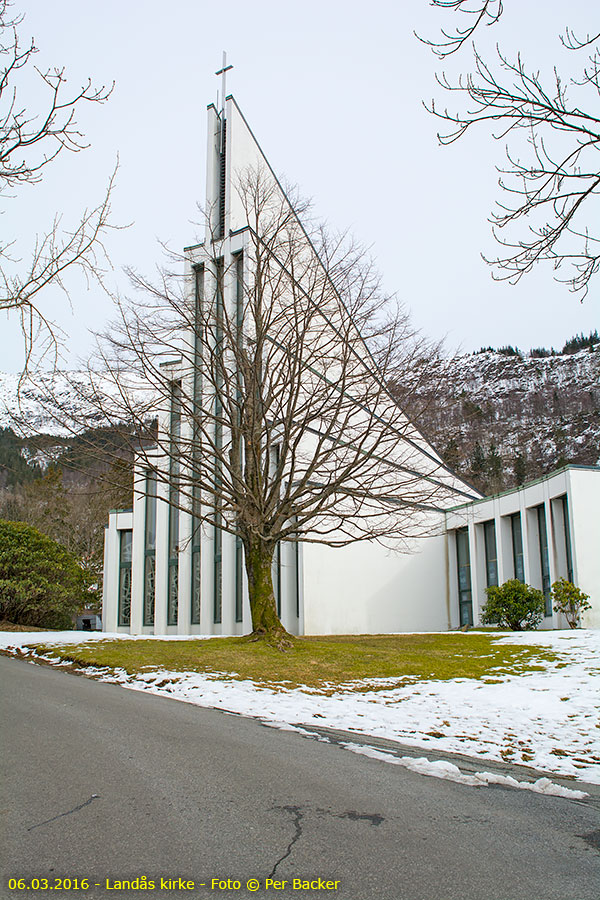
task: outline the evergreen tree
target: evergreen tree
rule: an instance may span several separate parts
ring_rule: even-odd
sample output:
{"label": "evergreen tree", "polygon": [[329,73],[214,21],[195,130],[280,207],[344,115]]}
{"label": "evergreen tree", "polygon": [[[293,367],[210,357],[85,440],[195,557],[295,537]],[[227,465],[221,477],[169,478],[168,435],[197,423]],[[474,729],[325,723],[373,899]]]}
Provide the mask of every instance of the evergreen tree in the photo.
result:
{"label": "evergreen tree", "polygon": [[527,460],[524,453],[520,451],[515,458],[513,464],[513,472],[517,485],[523,484],[527,475]]}
{"label": "evergreen tree", "polygon": [[28,523],[64,546],[69,546],[73,524],[70,520],[70,501],[64,486],[62,473],[58,468],[50,467],[42,478],[32,482],[25,486],[24,492],[25,518]]}
{"label": "evergreen tree", "polygon": [[452,436],[447,442],[445,447],[441,455],[446,464],[453,470],[458,472],[461,468],[464,461],[463,456],[460,452],[455,439]]}
{"label": "evergreen tree", "polygon": [[487,469],[486,457],[482,447],[478,440],[476,441],[472,457],[470,463],[470,470],[473,476],[480,478],[485,477]]}
{"label": "evergreen tree", "polygon": [[503,487],[503,462],[496,445],[493,441],[490,446],[486,462],[487,473],[491,490],[498,493]]}
{"label": "evergreen tree", "polygon": [[18,624],[52,628],[72,628],[74,617],[78,610],[86,606],[88,598],[88,580],[85,573],[72,555],[62,546],[37,530],[25,524],[0,520],[0,618]]}

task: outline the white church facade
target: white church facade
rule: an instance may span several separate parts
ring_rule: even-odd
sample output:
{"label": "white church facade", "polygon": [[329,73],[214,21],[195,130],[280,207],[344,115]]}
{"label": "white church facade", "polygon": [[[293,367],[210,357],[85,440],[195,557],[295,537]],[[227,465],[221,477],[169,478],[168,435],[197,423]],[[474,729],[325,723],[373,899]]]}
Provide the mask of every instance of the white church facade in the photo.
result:
{"label": "white church facade", "polygon": [[[435,502],[428,505],[421,534],[405,542],[401,552],[372,539],[335,547],[311,541],[282,541],[274,554],[273,581],[278,611],[285,629],[294,634],[344,634],[447,630],[478,622],[486,587],[516,577],[543,590],[548,599],[550,583],[563,575],[591,595],[594,606],[583,624],[600,628],[600,544],[597,511],[600,507],[600,468],[569,467],[535,483],[494,498],[485,498],[451,472],[414,426],[408,422],[398,441],[412,472],[439,486]],[[135,464],[133,509],[112,511],[106,532],[103,595],[103,627],[106,631],[139,634],[222,635],[245,634],[252,630],[242,543],[230,530],[200,525],[192,502],[174,502],[173,458],[164,456],[159,439],[155,453],[141,453]],[[234,99],[228,96],[221,111],[208,107],[207,208],[211,210],[206,241],[185,250],[186,279],[192,301],[203,293],[211,261],[218,256],[229,276],[223,290],[223,302],[234,308],[242,280],[249,276],[248,227],[233,186],[237,174],[248,167],[262,166],[282,190]],[[165,435],[162,446],[193,427],[186,419],[185,404],[177,403],[177,391],[196,397],[195,370],[185,361],[171,360],[164,365],[164,376],[172,386],[170,403],[159,415],[159,433]],[[543,627],[565,627],[548,603]]]}

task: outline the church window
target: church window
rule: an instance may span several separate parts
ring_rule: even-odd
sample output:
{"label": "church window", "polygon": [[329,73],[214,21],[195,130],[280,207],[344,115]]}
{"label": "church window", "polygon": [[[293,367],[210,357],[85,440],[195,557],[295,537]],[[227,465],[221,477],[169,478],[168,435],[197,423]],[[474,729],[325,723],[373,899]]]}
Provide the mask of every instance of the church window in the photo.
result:
{"label": "church window", "polygon": [[216,525],[214,528],[214,539],[213,580],[213,622],[218,625],[222,620],[222,529]]}
{"label": "church window", "polygon": [[[201,582],[201,529],[199,517],[194,516],[192,522],[192,541],[191,576],[192,580],[191,591],[191,624],[200,624]],[[194,497],[194,503],[198,502]]]}
{"label": "church window", "polygon": [[488,587],[498,585],[498,571],[497,548],[495,522],[494,520],[490,520],[483,523],[485,548],[486,568],[486,582]]}
{"label": "church window", "polygon": [[551,586],[546,519],[545,506],[542,504],[536,508],[537,515],[538,533],[542,587],[545,603],[545,617],[552,617]]}
{"label": "church window", "polygon": [[514,578],[519,581],[525,582],[523,544],[521,522],[521,517],[520,513],[516,513],[510,516],[511,522],[511,530],[512,542]]}
{"label": "church window", "polygon": [[277,615],[281,617],[281,602],[282,598],[281,585],[281,545],[279,541],[276,545],[273,557],[273,569],[272,573],[274,593],[275,597],[277,611]]}
{"label": "church window", "polygon": [[132,540],[132,530],[120,530],[119,553],[119,580],[118,603],[118,623],[121,627],[130,625],[131,605]]}
{"label": "church window", "polygon": [[[214,463],[215,477],[215,524],[213,530],[213,622],[217,624],[222,622],[222,531],[220,524],[222,514],[218,486],[221,482],[221,463],[220,454],[222,450],[223,436],[222,409],[222,375],[219,370],[217,361],[217,370],[215,374],[215,388],[214,411],[215,422],[214,431],[215,459]],[[221,257],[216,263],[216,299],[215,346],[215,355],[217,359],[222,348],[223,335],[224,273],[224,261]]]}
{"label": "church window", "polygon": [[201,372],[202,352],[203,317],[204,287],[204,266],[197,266],[194,270],[194,336],[193,359],[193,387],[194,415],[199,415],[201,404],[202,382]]}
{"label": "church window", "polygon": [[573,583],[573,569],[569,514],[567,494],[561,496],[563,519],[564,535],[566,556],[567,580]]}
{"label": "church window", "polygon": [[[235,254],[235,289],[237,344],[241,347],[243,339],[244,295],[243,270],[243,252]],[[243,586],[244,552],[243,543],[240,537],[236,535],[235,544],[235,620],[237,624],[243,621]],[[238,378],[236,420],[239,427],[242,393]]]}
{"label": "church window", "polygon": [[470,559],[468,527],[456,530],[457,562],[458,576],[459,610],[460,625],[473,625],[473,620],[471,582]]}
{"label": "church window", "polygon": [[193,367],[193,444],[192,449],[193,471],[192,498],[191,578],[191,601],[190,620],[191,624],[200,624],[201,584],[201,535],[199,471],[201,454],[200,441],[200,425],[199,418],[202,414],[202,374],[201,370],[204,288],[205,266],[197,266],[194,271],[194,297],[195,305]]}
{"label": "church window", "polygon": [[244,266],[243,253],[240,252],[235,255],[235,274],[236,294],[235,298],[236,304],[236,316],[237,336],[239,342],[242,336],[244,313],[244,285],[243,274]]}
{"label": "church window", "polygon": [[[274,594],[278,616],[281,616],[281,544],[278,542],[275,547],[272,564],[272,579]],[[274,481],[279,478],[280,450],[280,446],[276,444],[270,447],[270,474]]]}
{"label": "church window", "polygon": [[236,535],[235,544],[235,620],[237,624],[243,621],[243,554],[244,552],[242,539]]}
{"label": "church window", "polygon": [[168,544],[169,549],[168,568],[167,609],[167,625],[176,625],[178,620],[178,561],[179,525],[179,470],[178,447],[181,430],[181,381],[174,381],[171,385],[170,427],[169,431],[170,443],[169,463],[170,461]]}
{"label": "church window", "polygon": [[157,488],[156,473],[148,472],[146,476],[145,497],[145,541],[144,564],[144,593],[143,624],[147,626],[154,624],[155,602],[155,565],[156,543],[156,518]]}
{"label": "church window", "polygon": [[295,610],[296,618],[299,618],[300,612],[300,564],[299,555],[300,551],[298,539],[293,544],[294,574],[294,578],[293,582],[295,593]]}
{"label": "church window", "polygon": [[219,161],[219,188],[218,211],[218,215],[217,238],[223,238],[225,233],[226,187],[226,152],[227,124],[223,114],[220,121],[221,135],[221,145]]}

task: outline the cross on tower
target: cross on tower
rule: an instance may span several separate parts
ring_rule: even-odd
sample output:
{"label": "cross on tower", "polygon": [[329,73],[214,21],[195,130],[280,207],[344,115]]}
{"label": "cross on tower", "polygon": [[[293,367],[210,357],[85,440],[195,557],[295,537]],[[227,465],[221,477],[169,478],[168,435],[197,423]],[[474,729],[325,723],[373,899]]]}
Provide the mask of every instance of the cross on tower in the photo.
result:
{"label": "cross on tower", "polygon": [[231,65],[227,66],[227,58],[226,51],[223,51],[223,57],[222,68],[215,73],[216,76],[222,75],[221,102],[221,109],[224,118],[226,91],[226,72],[234,67]]}

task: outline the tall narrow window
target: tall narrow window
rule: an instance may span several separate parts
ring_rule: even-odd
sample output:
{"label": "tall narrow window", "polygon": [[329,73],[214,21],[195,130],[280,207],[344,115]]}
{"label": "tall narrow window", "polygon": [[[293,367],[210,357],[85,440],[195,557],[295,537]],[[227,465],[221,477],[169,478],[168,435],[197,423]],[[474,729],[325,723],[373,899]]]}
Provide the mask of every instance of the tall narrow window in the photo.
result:
{"label": "tall narrow window", "polygon": [[195,309],[194,330],[193,373],[192,474],[193,482],[191,490],[192,498],[191,574],[191,595],[190,624],[200,624],[201,586],[201,546],[200,489],[201,441],[202,393],[202,340],[204,332],[204,266],[197,266],[195,270]]}
{"label": "tall narrow window", "polygon": [[[236,333],[237,355],[243,347],[244,291],[244,283],[243,279],[244,267],[243,252],[238,252],[235,257],[235,289]],[[243,622],[243,594],[244,550],[242,539],[236,535],[235,544],[235,620],[237,624]],[[242,397],[241,376],[238,366],[237,377],[235,423],[237,430],[237,438],[234,429],[232,429],[232,440],[237,440],[237,450],[241,460],[242,444],[240,430]]]}
{"label": "tall narrow window", "polygon": [[567,494],[566,494],[561,497],[562,502],[563,520],[565,543],[567,573],[567,580],[573,583],[573,569],[569,514]]}
{"label": "tall narrow window", "polygon": [[214,556],[213,561],[214,565],[213,572],[213,622],[216,624],[221,623],[222,619],[222,529],[218,526],[214,528]]}
{"label": "tall narrow window", "polygon": [[156,520],[157,486],[156,473],[148,472],[146,476],[145,495],[145,541],[144,564],[144,595],[143,624],[147,626],[154,624],[155,601],[155,565],[156,543]]}
{"label": "tall narrow window", "polygon": [[178,562],[179,526],[179,465],[178,452],[181,429],[181,381],[174,381],[171,385],[171,401],[169,434],[170,438],[170,452],[169,456],[170,466],[168,544],[169,551],[168,562],[167,614],[167,625],[176,625],[178,620]]}
{"label": "tall narrow window", "polygon": [[514,572],[514,578],[519,581],[525,582],[524,567],[524,562],[523,545],[521,523],[521,517],[520,513],[511,515],[511,528]]}
{"label": "tall narrow window", "polygon": [[219,198],[218,209],[219,217],[217,235],[220,238],[224,237],[225,228],[226,192],[226,146],[227,124],[223,114],[220,124],[221,132],[221,147],[219,163]]}
{"label": "tall narrow window", "polygon": [[194,270],[194,321],[193,372],[193,387],[194,417],[199,416],[201,411],[202,377],[201,367],[202,363],[202,343],[204,332],[204,323],[203,319],[204,311],[204,266],[197,266]]}
{"label": "tall narrow window", "polygon": [[[293,564],[294,568],[292,585],[295,595],[295,612],[296,618],[299,618],[300,612],[300,549],[299,540],[297,539],[293,543]],[[299,520],[295,516],[295,524]],[[297,532],[295,537],[298,538]]]}
{"label": "tall narrow window", "polygon": [[224,274],[224,262],[221,258],[216,261],[215,360],[216,370],[214,380],[215,393],[214,404],[214,444],[215,448],[214,471],[214,483],[215,491],[214,510],[215,522],[213,534],[213,622],[217,624],[222,622],[222,556],[221,501],[218,489],[222,479],[222,463],[221,456],[223,440],[222,403],[223,375],[221,366],[223,361],[222,350],[223,334]]}
{"label": "tall narrow window", "polygon": [[238,341],[242,340],[244,313],[244,281],[243,277],[244,265],[243,252],[238,252],[235,257],[236,303],[236,315],[237,337]]}
{"label": "tall narrow window", "polygon": [[279,541],[276,545],[273,557],[272,575],[274,592],[278,617],[281,616],[282,601],[281,580],[281,544]]}
{"label": "tall narrow window", "polygon": [[484,521],[485,554],[486,560],[486,581],[488,587],[498,585],[498,572],[497,549],[495,520]]}
{"label": "tall narrow window", "polygon": [[459,611],[460,625],[472,625],[473,621],[469,542],[468,528],[464,527],[456,531],[458,577]]}
{"label": "tall narrow window", "polygon": [[[281,616],[282,601],[281,580],[281,545],[279,541],[275,546],[273,554],[271,573],[273,586],[274,596],[278,616]],[[273,490],[277,487],[280,476],[279,468],[280,464],[280,455],[281,449],[279,443],[271,446],[269,450],[270,462],[269,468],[270,484],[269,490]]]}
{"label": "tall narrow window", "polygon": [[542,587],[545,603],[545,617],[551,617],[552,611],[549,559],[545,508],[543,504],[537,507],[537,517],[538,531]]}
{"label": "tall narrow window", "polygon": [[118,622],[120,626],[130,626],[131,604],[132,550],[132,530],[120,530],[119,564]]}
{"label": "tall narrow window", "polygon": [[201,521],[199,513],[200,501],[199,485],[194,484],[192,488],[192,525],[191,548],[191,601],[190,620],[191,624],[200,624],[201,590]]}
{"label": "tall narrow window", "polygon": [[235,544],[235,620],[237,624],[243,621],[243,556],[244,552],[242,539],[236,535]]}

